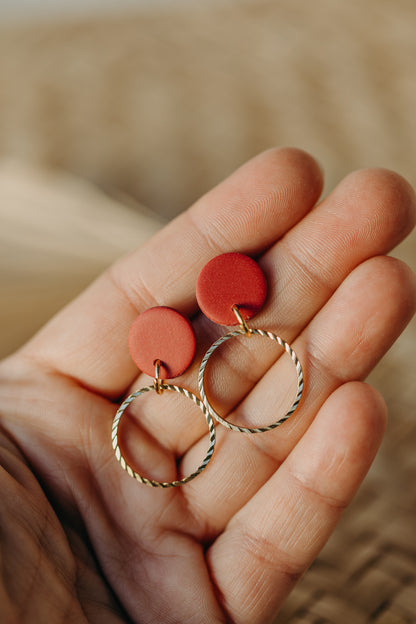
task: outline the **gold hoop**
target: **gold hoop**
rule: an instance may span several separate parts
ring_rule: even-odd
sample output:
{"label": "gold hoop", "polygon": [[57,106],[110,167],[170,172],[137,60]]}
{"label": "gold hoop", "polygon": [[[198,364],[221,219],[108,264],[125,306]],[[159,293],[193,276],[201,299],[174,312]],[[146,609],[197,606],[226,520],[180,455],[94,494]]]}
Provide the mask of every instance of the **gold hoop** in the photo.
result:
{"label": "gold hoop", "polygon": [[[112,428],[112,445],[117,459],[123,468],[129,475],[145,485],[158,488],[167,488],[180,486],[190,481],[200,474],[207,466],[213,455],[215,443],[215,427],[209,411],[201,400],[195,395],[189,391],[181,387],[174,385],[165,383],[155,379],[155,384],[144,387],[139,390],[132,393],[120,406],[114,418]],[[132,469],[123,456],[120,449],[118,439],[118,430],[121,418],[124,412],[134,399],[150,391],[154,391],[160,394],[163,390],[168,390],[177,392],[189,398],[200,408],[204,415],[208,425],[210,438],[208,451],[203,461],[197,469],[190,475],[181,479],[169,482],[161,482],[144,477]]]}
{"label": "gold hoop", "polygon": [[214,409],[207,398],[205,388],[205,377],[206,369],[209,359],[220,345],[236,336],[247,335],[246,329],[243,325],[240,329],[231,332],[221,337],[213,343],[206,353],[201,363],[198,379],[200,394],[203,401],[212,417],[218,422],[224,426],[232,430],[245,433],[260,433],[269,431],[284,423],[294,412],[298,406],[301,399],[304,386],[303,373],[301,365],[294,351],[289,344],[277,335],[267,331],[259,329],[249,329],[251,335],[257,335],[268,338],[276,342],[286,350],[295,365],[297,374],[297,392],[295,400],[287,413],[281,418],[270,425],[256,428],[242,427],[230,423],[221,417]]}

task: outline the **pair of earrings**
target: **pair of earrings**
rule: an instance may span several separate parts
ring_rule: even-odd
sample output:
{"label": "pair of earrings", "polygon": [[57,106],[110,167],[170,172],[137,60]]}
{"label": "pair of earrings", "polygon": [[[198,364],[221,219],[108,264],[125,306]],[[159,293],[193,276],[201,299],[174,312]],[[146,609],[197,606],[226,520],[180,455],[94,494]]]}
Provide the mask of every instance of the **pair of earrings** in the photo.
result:
{"label": "pair of earrings", "polygon": [[[129,347],[131,355],[138,368],[153,378],[153,383],[134,392],[121,404],[114,418],[112,430],[112,443],[116,458],[129,475],[144,484],[154,487],[166,488],[179,486],[192,480],[206,468],[213,455],[215,443],[215,421],[234,431],[249,433],[260,433],[274,429],[287,420],[298,407],[303,392],[303,374],[301,365],[291,346],[276,334],[262,329],[250,328],[247,323],[263,306],[267,293],[267,285],[265,275],[257,263],[248,256],[238,253],[226,253],[212,259],[202,270],[197,280],[196,295],[200,309],[210,320],[222,325],[239,325],[238,329],[231,331],[214,342],[203,357],[199,370],[198,381],[201,399],[191,392],[181,387],[164,381],[181,375],[192,363],[195,353],[195,337],[190,322],[177,311],[167,307],[152,308],[139,315],[131,328],[129,336]],[[255,428],[237,426],[222,418],[211,405],[206,394],[206,368],[211,357],[222,344],[236,336],[251,336],[258,335],[275,341],[286,351],[295,365],[297,376],[297,390],[295,399],[287,413],[271,425]],[[209,446],[203,461],[193,473],[180,479],[168,482],[156,481],[138,474],[126,461],[120,449],[118,435],[120,421],[124,412],[133,400],[150,391],[160,394],[165,390],[177,392],[192,400],[202,411],[209,429]]]}

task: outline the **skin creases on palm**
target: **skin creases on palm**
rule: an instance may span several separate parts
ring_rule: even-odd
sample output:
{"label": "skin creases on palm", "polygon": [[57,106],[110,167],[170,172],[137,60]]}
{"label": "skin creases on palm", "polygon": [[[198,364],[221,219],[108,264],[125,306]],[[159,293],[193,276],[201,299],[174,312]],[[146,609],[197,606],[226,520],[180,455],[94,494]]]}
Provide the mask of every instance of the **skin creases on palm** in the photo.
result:
{"label": "skin creases on palm", "polygon": [[[294,585],[322,548],[371,465],[385,430],[386,407],[379,393],[362,381],[409,323],[415,309],[415,280],[408,266],[386,254],[408,234],[414,225],[415,197],[408,183],[392,171],[369,169],[350,174],[321,202],[322,174],[314,159],[298,149],[268,150],[247,163],[134,253],[118,261],[22,348],[0,364],[1,484],[1,620],[7,622],[213,622],[270,623]],[[254,325],[277,333],[292,345],[306,374],[304,395],[295,416],[272,432],[247,435],[217,427],[217,445],[212,462],[202,474],[184,486],[163,491],[139,484],[118,466],[111,444],[111,424],[120,401],[150,378],[138,374],[127,349],[127,332],[136,315],[156,304],[173,307],[192,319],[198,347],[194,365],[180,378],[180,385],[197,393],[198,364],[207,347],[227,331],[198,314],[194,285],[201,269],[213,256],[236,250],[256,258],[267,277],[269,295]],[[206,453],[207,424],[188,399],[167,392],[131,406],[124,429],[131,450],[153,478],[169,478],[181,457],[180,470],[189,473]],[[294,383],[293,372],[277,348],[270,350],[261,338],[230,344],[216,360],[212,391],[232,422],[275,422],[279,392]]]}

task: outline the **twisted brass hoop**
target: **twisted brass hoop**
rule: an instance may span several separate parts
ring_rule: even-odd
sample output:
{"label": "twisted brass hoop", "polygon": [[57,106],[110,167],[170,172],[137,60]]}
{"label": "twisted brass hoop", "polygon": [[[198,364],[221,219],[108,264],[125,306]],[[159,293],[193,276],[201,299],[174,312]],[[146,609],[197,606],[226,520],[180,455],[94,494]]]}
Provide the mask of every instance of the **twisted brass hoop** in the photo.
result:
{"label": "twisted brass hoop", "polygon": [[297,392],[295,400],[287,413],[280,419],[268,426],[254,428],[237,426],[223,419],[214,409],[207,398],[205,388],[205,374],[207,365],[210,358],[219,346],[236,336],[243,336],[247,335],[247,330],[243,327],[223,336],[213,343],[206,353],[201,363],[198,379],[200,394],[203,401],[212,417],[218,422],[228,428],[235,431],[247,433],[260,433],[272,430],[286,421],[294,412],[298,406],[302,395],[304,384],[302,367],[294,351],[288,343],[274,333],[259,329],[249,329],[251,335],[257,335],[268,338],[276,342],[285,349],[295,365],[297,374]]}
{"label": "twisted brass hoop", "polygon": [[[202,401],[195,395],[189,391],[179,386],[164,383],[159,381],[160,383],[144,387],[139,390],[132,393],[121,405],[117,411],[113,421],[112,430],[112,445],[117,459],[120,463],[123,469],[133,478],[146,485],[157,488],[167,488],[180,486],[190,481],[200,474],[207,466],[214,452],[215,440],[215,427],[209,411]],[[147,392],[152,391],[158,392],[168,390],[177,392],[189,398],[200,408],[204,415],[208,425],[210,438],[208,451],[204,459],[198,468],[192,474],[181,479],[169,482],[161,482],[144,477],[132,469],[126,461],[121,452],[118,441],[118,430],[120,421],[123,414],[126,409],[132,402],[136,398]]]}

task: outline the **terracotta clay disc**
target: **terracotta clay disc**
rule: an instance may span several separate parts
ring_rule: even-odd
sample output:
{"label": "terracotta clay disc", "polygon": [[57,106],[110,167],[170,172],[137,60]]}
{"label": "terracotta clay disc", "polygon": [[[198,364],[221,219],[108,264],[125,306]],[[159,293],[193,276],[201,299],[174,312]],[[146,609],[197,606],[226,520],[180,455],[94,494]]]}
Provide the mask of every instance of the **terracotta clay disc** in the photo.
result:
{"label": "terracotta clay disc", "polygon": [[214,322],[224,325],[237,325],[238,321],[232,308],[238,304],[242,317],[247,320],[254,316],[262,307],[267,295],[267,284],[265,276],[258,264],[252,258],[240,253],[227,253],[216,257],[209,261],[202,270],[197,280],[196,293],[198,303],[203,313]]}
{"label": "terracotta clay disc", "polygon": [[177,311],[168,307],[155,307],[147,310],[138,316],[130,330],[128,342],[131,356],[138,368],[150,376],[155,377],[155,361],[160,359],[160,379],[171,379],[180,375],[190,366],[195,354],[196,343],[194,333],[190,322]]}

